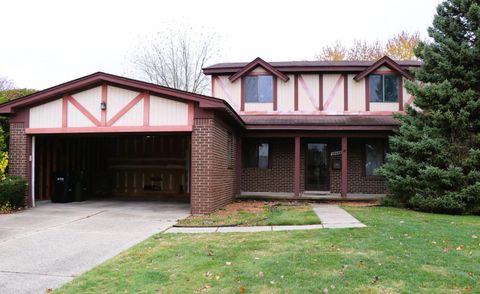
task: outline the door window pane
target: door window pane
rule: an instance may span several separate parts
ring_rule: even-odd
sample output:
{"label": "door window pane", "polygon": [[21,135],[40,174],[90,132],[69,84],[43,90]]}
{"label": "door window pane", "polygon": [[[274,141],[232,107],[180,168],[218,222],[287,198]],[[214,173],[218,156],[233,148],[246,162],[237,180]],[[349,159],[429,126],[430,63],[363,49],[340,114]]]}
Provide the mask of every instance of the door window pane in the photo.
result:
{"label": "door window pane", "polygon": [[258,145],[258,155],[259,153],[258,160],[258,168],[262,168],[265,169],[269,167],[269,157],[268,159],[269,153],[269,146],[267,143],[263,143]]}

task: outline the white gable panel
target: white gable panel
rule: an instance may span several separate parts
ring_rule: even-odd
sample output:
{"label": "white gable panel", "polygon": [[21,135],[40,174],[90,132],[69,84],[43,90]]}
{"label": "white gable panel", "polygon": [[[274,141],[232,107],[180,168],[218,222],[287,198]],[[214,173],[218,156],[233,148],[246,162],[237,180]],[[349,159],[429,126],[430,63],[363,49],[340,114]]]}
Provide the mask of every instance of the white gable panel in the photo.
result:
{"label": "white gable panel", "polygon": [[88,90],[77,93],[73,95],[72,95],[75,99],[98,120],[101,120],[101,110],[100,106],[101,102],[102,89],[100,86]]}
{"label": "white gable panel", "polygon": [[67,126],[70,127],[93,127],[96,125],[89,119],[79,110],[72,104],[68,102],[67,121]]}
{"label": "white gable panel", "polygon": [[150,107],[150,126],[171,126],[188,125],[188,103],[180,102],[155,96],[151,96]]}
{"label": "white gable panel", "polygon": [[139,92],[111,86],[108,86],[107,91],[107,121],[113,117],[130,102],[139,94]]}
{"label": "white gable panel", "polygon": [[62,128],[62,99],[58,99],[35,107],[30,108],[30,116],[29,121],[30,128]]}
{"label": "white gable panel", "polygon": [[112,125],[114,126],[142,126],[143,124],[144,101],[142,100],[135,105],[135,106],[130,109],[117,121]]}

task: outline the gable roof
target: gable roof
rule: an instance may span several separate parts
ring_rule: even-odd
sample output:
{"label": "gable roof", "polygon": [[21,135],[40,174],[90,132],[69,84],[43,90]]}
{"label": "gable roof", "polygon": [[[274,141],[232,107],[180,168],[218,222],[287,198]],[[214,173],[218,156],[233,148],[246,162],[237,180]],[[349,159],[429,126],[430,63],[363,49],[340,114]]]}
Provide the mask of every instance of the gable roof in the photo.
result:
{"label": "gable roof", "polygon": [[412,75],[406,70],[401,67],[399,63],[395,62],[394,60],[389,57],[385,55],[363,71],[357,74],[354,78],[354,80],[358,81],[360,80],[382,66],[386,65],[388,67],[396,71],[406,78],[412,80],[414,79]]}
{"label": "gable roof", "polygon": [[285,82],[289,80],[289,77],[284,74],[265,61],[259,57],[258,57],[251,62],[247,64],[241,69],[236,72],[236,73],[229,77],[229,80],[233,82],[257,67],[258,66],[260,66],[273,75]]}
{"label": "gable roof", "polygon": [[[373,65],[375,61],[284,61],[282,62],[269,62],[268,64],[277,70],[285,74],[288,73],[301,73],[338,72],[361,72]],[[216,74],[234,74],[249,64],[245,62],[234,62],[232,63],[219,63],[203,68],[203,72],[207,75]],[[419,67],[424,64],[420,61],[412,60],[397,60],[393,61],[405,70],[412,67]]]}
{"label": "gable roof", "polygon": [[66,93],[72,93],[76,92],[106,83],[112,85],[133,89],[145,91],[165,97],[178,100],[198,102],[200,107],[217,109],[225,111],[243,125],[242,119],[228,103],[221,99],[171,88],[166,87],[146,82],[101,72],[97,72],[92,74],[55,86],[46,89],[23,97],[0,104],[0,114],[7,115],[14,113],[16,109],[18,109],[46,102],[55,99]]}

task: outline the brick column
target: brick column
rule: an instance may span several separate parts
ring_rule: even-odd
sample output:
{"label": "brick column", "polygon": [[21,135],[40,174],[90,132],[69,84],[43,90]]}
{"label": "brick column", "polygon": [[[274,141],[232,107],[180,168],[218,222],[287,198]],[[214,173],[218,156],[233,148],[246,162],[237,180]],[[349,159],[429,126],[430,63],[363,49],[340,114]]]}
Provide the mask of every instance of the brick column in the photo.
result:
{"label": "brick column", "polygon": [[[24,123],[18,123],[10,123],[9,161],[8,168],[8,173],[11,175],[20,176],[26,179],[30,184],[30,175],[29,171],[30,167],[29,156],[29,150],[30,148],[29,143],[29,139],[25,133]],[[27,204],[29,206],[33,205],[31,199],[28,199]],[[27,188],[27,198],[30,193],[31,187]]]}
{"label": "brick column", "polygon": [[[191,140],[191,210],[192,214],[196,214],[209,213],[233,201],[235,193],[236,171],[235,167],[238,163],[236,159],[233,167],[229,165],[227,158],[227,142],[229,130],[227,126],[214,118],[195,118],[193,128]],[[237,140],[233,140],[235,144],[238,144]],[[233,151],[237,147],[233,145]]]}

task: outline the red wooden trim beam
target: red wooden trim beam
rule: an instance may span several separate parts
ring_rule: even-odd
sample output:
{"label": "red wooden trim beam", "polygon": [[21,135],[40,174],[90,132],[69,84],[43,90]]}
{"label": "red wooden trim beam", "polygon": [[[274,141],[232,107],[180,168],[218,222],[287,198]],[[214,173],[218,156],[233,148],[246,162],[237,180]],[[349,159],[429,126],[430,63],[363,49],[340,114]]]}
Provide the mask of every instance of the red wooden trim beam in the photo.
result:
{"label": "red wooden trim beam", "polygon": [[96,118],[85,108],[73,97],[71,96],[67,96],[68,101],[74,106],[84,115],[96,126],[99,127],[101,124],[101,122]]}
{"label": "red wooden trim beam", "polygon": [[62,101],[62,127],[65,128],[67,127],[68,123],[68,98],[67,96],[63,96]]}
{"label": "red wooden trim beam", "polygon": [[188,124],[189,126],[193,126],[194,122],[194,104],[193,102],[189,102],[188,105]]}
{"label": "red wooden trim beam", "polygon": [[369,82],[369,78],[370,77],[366,76],[365,81],[365,109],[366,111],[370,111],[370,99],[369,94],[370,96]]}
{"label": "red wooden trim beam", "polygon": [[243,111],[245,110],[245,82],[243,76],[241,79],[241,101],[240,110]]}
{"label": "red wooden trim beam", "polygon": [[403,97],[403,77],[401,76],[399,76],[398,88],[399,102],[399,111],[403,111],[404,110]]}
{"label": "red wooden trim beam", "polygon": [[192,126],[151,126],[147,127],[143,126],[119,127],[79,127],[57,128],[29,128],[25,129],[25,134],[58,134],[81,133],[115,133],[144,132],[188,132],[192,131]]}
{"label": "red wooden trim beam", "polygon": [[299,136],[295,136],[295,140],[294,142],[295,146],[294,153],[294,197],[299,197],[300,193],[300,163],[301,159],[300,148],[301,150],[300,138]]}
{"label": "red wooden trim beam", "polygon": [[348,111],[348,74],[344,74],[343,76],[344,88],[344,111]]}
{"label": "red wooden trim beam", "polygon": [[348,163],[348,159],[347,161],[348,156],[348,152],[347,148],[348,144],[346,136],[342,136],[341,139],[341,145],[342,153],[341,158],[342,162],[341,171],[341,197],[346,197],[347,195],[347,189]]}
{"label": "red wooden trim beam", "polygon": [[[107,104],[107,90],[108,88],[106,83],[103,83],[102,86],[102,91],[101,102]],[[107,124],[107,114],[106,109],[102,109],[101,112],[101,124],[102,126],[106,126]]]}
{"label": "red wooden trim beam", "polygon": [[319,110],[322,111],[324,110],[323,103],[323,74],[319,74]]}
{"label": "red wooden trim beam", "polygon": [[273,76],[273,111],[277,111],[277,107],[278,103],[277,98],[277,77],[275,76]]}
{"label": "red wooden trim beam", "polygon": [[294,110],[297,111],[298,111],[298,103],[298,76],[296,73],[294,76]]}
{"label": "red wooden trim beam", "polygon": [[149,92],[144,92],[144,118],[143,125],[145,126],[149,126],[150,124],[150,102],[151,100]]}

